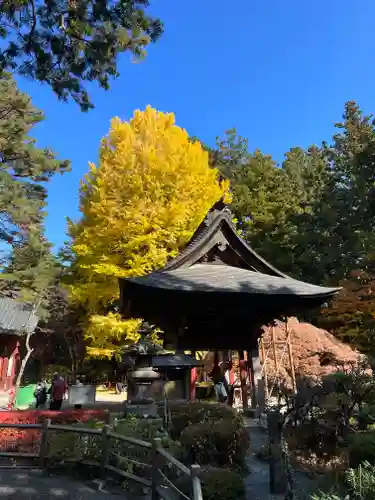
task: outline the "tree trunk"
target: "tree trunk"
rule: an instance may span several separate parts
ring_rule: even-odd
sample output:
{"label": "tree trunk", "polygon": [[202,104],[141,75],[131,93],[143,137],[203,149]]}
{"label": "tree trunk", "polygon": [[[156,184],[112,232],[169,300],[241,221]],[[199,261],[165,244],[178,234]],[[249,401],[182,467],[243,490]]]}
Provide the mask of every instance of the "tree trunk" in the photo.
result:
{"label": "tree trunk", "polygon": [[17,390],[20,386],[25,369],[28,361],[34,349],[30,347],[30,343],[31,333],[27,333],[25,347],[26,345],[26,353],[21,363],[21,365],[20,370],[17,377],[15,386]]}

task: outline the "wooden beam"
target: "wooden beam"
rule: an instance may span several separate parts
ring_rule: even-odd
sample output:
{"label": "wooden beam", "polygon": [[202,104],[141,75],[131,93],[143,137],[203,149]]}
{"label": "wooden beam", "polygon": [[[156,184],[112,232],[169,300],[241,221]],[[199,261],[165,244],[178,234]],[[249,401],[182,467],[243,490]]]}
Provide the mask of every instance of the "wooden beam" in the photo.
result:
{"label": "wooden beam", "polygon": [[297,391],[297,387],[296,380],[294,363],[292,346],[291,341],[291,332],[288,325],[288,318],[285,318],[286,340],[287,344],[289,361],[291,373],[292,383],[294,393],[298,392]]}
{"label": "wooden beam", "polygon": [[260,340],[260,345],[261,349],[263,366],[264,384],[265,398],[267,402],[269,398],[268,388],[268,384],[267,367],[267,363],[265,347],[263,337],[261,337]]}

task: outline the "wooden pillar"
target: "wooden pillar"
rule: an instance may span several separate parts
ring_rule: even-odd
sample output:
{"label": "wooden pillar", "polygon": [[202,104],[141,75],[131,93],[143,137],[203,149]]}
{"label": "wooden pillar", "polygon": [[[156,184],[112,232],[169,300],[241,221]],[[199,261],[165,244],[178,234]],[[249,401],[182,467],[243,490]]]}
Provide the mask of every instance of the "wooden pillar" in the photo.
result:
{"label": "wooden pillar", "polygon": [[267,366],[267,362],[265,349],[263,335],[260,339],[260,344],[262,356],[263,369],[264,387],[265,400],[268,401],[269,394],[268,393],[268,381]]}
{"label": "wooden pillar", "polygon": [[229,351],[229,360],[230,364],[229,379],[230,384],[233,385],[234,383],[235,377],[233,365],[232,355],[232,351]]}
{"label": "wooden pillar", "polygon": [[281,443],[281,434],[282,418],[278,410],[268,411],[267,418],[268,434],[270,455],[269,462],[270,494],[285,494],[287,491],[287,478],[285,469],[282,458]]}
{"label": "wooden pillar", "polygon": [[247,371],[245,362],[244,357],[244,351],[240,349],[239,354],[239,365],[240,379],[241,391],[243,407],[244,410],[248,408],[247,388],[246,381]]}
{"label": "wooden pillar", "polygon": [[288,318],[285,318],[285,322],[286,338],[288,353],[290,368],[291,371],[292,385],[294,393],[298,392],[297,391],[296,379],[295,372],[293,354],[291,340],[291,332],[288,325]]}
{"label": "wooden pillar", "polygon": [[275,375],[277,371],[277,354],[276,343],[275,326],[272,326],[271,334],[272,334],[271,342],[272,344],[274,361]]}
{"label": "wooden pillar", "polygon": [[[196,399],[196,391],[197,373],[197,369],[196,367],[192,367],[190,371],[190,381],[189,400],[191,401],[195,401]],[[196,351],[192,349],[191,354],[194,359],[196,359]]]}
{"label": "wooden pillar", "polygon": [[259,380],[261,379],[261,366],[258,346],[256,348],[248,352],[248,365],[250,369],[251,389],[252,393],[251,400],[251,405],[253,409],[257,408],[258,404],[258,397],[257,393]]}

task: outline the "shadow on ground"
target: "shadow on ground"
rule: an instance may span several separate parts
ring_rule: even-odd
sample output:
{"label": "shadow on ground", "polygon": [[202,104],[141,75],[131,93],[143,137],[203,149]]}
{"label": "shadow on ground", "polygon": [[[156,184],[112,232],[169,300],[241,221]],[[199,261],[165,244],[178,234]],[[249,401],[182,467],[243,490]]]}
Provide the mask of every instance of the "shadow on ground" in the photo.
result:
{"label": "shadow on ground", "polygon": [[7,470],[0,470],[0,499],[21,500],[60,500],[68,500],[114,500],[125,499],[126,497],[95,490],[94,488],[69,478],[56,476],[52,477],[44,475],[42,471],[20,470],[5,469]]}

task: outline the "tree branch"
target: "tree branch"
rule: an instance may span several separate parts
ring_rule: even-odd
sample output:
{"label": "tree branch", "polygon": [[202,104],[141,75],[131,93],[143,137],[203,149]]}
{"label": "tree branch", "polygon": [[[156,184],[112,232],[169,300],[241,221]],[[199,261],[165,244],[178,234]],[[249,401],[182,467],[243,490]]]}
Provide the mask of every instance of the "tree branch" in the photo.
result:
{"label": "tree branch", "polygon": [[29,53],[31,49],[32,38],[36,27],[37,22],[35,5],[34,0],[30,0],[31,7],[32,11],[32,15],[33,21],[31,29],[28,36],[28,41],[26,50],[28,54]]}

